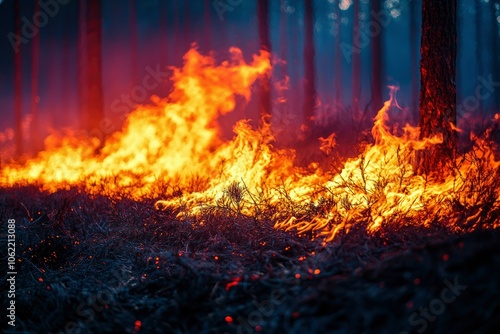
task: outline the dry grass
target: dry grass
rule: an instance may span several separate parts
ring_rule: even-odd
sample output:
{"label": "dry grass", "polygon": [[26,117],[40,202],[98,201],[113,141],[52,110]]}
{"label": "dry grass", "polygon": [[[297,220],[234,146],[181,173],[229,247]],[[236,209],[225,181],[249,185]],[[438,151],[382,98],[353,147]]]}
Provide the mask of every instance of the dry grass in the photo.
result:
{"label": "dry grass", "polygon": [[[309,235],[300,236],[272,228],[277,215],[317,215],[318,206],[290,201],[285,189],[281,189],[282,199],[279,205],[268,205],[265,196],[251,193],[243,183],[235,183],[227,188],[221,200],[193,216],[181,205],[163,210],[154,210],[155,197],[134,202],[125,195],[119,199],[89,194],[76,187],[50,194],[29,186],[0,190],[0,216],[2,224],[13,217],[17,223],[17,254],[19,258],[16,296],[18,325],[15,330],[31,333],[117,333],[252,333],[260,330],[265,333],[340,332],[345,330],[358,331],[416,330],[407,321],[410,311],[438,295],[442,279],[455,275],[474,276],[470,284],[481,285],[482,293],[498,294],[498,269],[486,269],[497,262],[499,232],[491,230],[467,237],[467,254],[460,252],[458,235],[439,221],[429,228],[417,226],[404,217],[394,217],[394,221],[374,234],[365,232],[370,219],[358,219],[348,232],[341,230],[333,242],[323,246],[320,239],[312,241]],[[488,312],[481,304],[486,297],[467,295],[456,307],[428,326],[438,329],[453,322],[461,321],[471,328],[494,318],[500,310],[497,302],[490,301]],[[492,194],[484,189],[480,192],[483,208],[475,220],[466,217],[468,212],[478,212],[478,208],[462,207],[464,225],[483,229],[496,220],[494,208],[485,207]],[[175,196],[183,191],[169,185],[161,185]],[[461,311],[476,315],[472,320],[459,317]],[[447,253],[454,261],[442,262],[442,253]],[[422,281],[422,287],[411,283],[417,275]],[[478,318],[470,303],[483,310]],[[408,299],[413,301],[413,308],[407,308]],[[467,191],[476,192],[472,182]],[[481,262],[477,264],[475,256],[481,256]],[[255,215],[247,215],[249,207]],[[2,225],[2,241],[6,230]],[[333,205],[326,199],[323,205]]]}

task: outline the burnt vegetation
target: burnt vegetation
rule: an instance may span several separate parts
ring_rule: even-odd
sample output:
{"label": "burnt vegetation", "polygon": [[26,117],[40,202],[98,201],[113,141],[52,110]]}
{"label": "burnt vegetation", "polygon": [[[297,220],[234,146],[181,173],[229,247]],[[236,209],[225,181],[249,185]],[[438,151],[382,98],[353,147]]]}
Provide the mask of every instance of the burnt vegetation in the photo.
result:
{"label": "burnt vegetation", "polygon": [[[455,217],[448,217],[429,211],[434,217],[427,228],[401,214],[395,214],[375,232],[366,231],[371,219],[368,211],[343,222],[332,242],[326,243],[312,232],[284,231],[273,227],[273,218],[290,216],[315,217],[322,208],[328,209],[333,204],[327,199],[316,205],[289,201],[284,188],[279,205],[269,203],[264,195],[251,193],[242,181],[231,184],[213,205],[204,205],[194,215],[181,201],[184,190],[167,184],[157,185],[173,198],[179,198],[178,205],[155,209],[155,197],[135,201],[124,196],[89,195],[89,191],[74,187],[48,194],[33,186],[20,186],[0,190],[0,216],[3,225],[8,219],[16,218],[17,264],[16,300],[17,310],[17,330],[27,333],[195,333],[293,333],[417,331],[425,327],[425,331],[488,332],[498,325],[500,310],[498,295],[500,287],[500,232],[492,227],[498,223],[498,175],[481,172],[483,179],[471,178],[449,203],[440,203],[456,209]],[[440,297],[446,283],[458,281],[459,286],[466,286],[455,299],[427,320],[421,310]],[[459,199],[465,196],[477,196],[478,204],[465,207]],[[449,220],[455,221],[460,228],[450,229]]]}

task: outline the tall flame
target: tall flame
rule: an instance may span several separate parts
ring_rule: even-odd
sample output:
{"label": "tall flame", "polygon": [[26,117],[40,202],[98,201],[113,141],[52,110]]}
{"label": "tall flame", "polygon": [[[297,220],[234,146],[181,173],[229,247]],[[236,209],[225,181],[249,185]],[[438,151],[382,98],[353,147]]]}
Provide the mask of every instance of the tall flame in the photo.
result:
{"label": "tall flame", "polygon": [[[112,195],[122,192],[124,187],[133,187],[132,197],[139,199],[150,191],[151,185],[159,181],[185,177],[203,172],[208,175],[216,170],[217,162],[213,157],[215,151],[220,150],[221,140],[215,121],[219,115],[227,113],[234,109],[237,95],[243,96],[246,100],[250,99],[252,83],[262,74],[270,69],[269,54],[263,50],[258,56],[254,56],[251,64],[246,64],[239,48],[230,48],[231,60],[216,66],[213,58],[204,56],[192,49],[184,56],[185,64],[182,69],[173,69],[174,90],[167,99],[153,98],[154,106],[140,106],[128,116],[122,131],[108,138],[99,155],[94,154],[100,144],[96,141],[86,140],[71,136],[60,139],[52,137],[46,142],[48,149],[40,153],[38,157],[29,161],[22,167],[8,166],[3,169],[0,178],[0,185],[5,186],[20,182],[41,183],[43,188],[52,191],[68,185],[85,185],[91,190],[105,179],[113,179],[114,182],[106,184],[106,192]],[[60,146],[56,147],[56,141]]]}
{"label": "tall flame", "polygon": [[[122,130],[110,136],[97,154],[100,143],[71,136],[46,140],[47,149],[21,166],[11,164],[0,170],[0,187],[30,182],[50,191],[74,185],[83,187],[89,193],[103,193],[109,196],[129,196],[138,200],[146,196],[165,198],[155,203],[158,210],[183,204],[189,214],[197,214],[206,209],[221,209],[236,215],[262,215],[276,222],[275,227],[302,233],[310,232],[331,242],[340,229],[348,230],[355,221],[367,221],[370,232],[396,220],[429,225],[433,220],[446,217],[452,229],[463,217],[453,213],[457,205],[478,217],[489,218],[487,213],[478,208],[488,202],[492,212],[500,210],[499,163],[486,139],[477,139],[475,148],[456,161],[456,167],[439,177],[413,174],[415,152],[443,142],[441,137],[419,139],[419,129],[406,124],[401,135],[395,135],[387,123],[390,108],[399,108],[392,88],[390,98],[375,117],[372,132],[374,143],[367,146],[359,157],[346,161],[338,172],[321,169],[315,162],[307,168],[294,165],[295,154],[293,150],[278,149],[273,146],[273,133],[268,121],[258,129],[253,129],[245,119],[237,122],[233,129],[234,137],[230,140],[223,140],[217,125],[217,118],[235,109],[238,95],[249,101],[253,82],[271,69],[268,52],[262,51],[247,65],[239,49],[230,48],[231,59],[217,65],[212,57],[202,56],[194,47],[184,57],[184,66],[173,71],[174,90],[167,99],[153,98],[153,105],[140,106],[129,115]],[[321,150],[327,154],[334,150],[335,138],[334,134],[321,139]]]}

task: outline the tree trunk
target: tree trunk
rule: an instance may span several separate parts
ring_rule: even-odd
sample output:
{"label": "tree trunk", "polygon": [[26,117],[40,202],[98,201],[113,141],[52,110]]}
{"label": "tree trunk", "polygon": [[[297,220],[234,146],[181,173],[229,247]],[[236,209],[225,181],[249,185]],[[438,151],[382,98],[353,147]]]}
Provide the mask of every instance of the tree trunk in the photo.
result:
{"label": "tree trunk", "polygon": [[[411,76],[411,108],[412,114],[415,115],[417,110],[418,110],[419,80],[420,79],[418,75],[419,69],[417,57],[418,53],[418,46],[419,42],[417,39],[419,26],[418,17],[421,11],[418,5],[418,0],[414,0],[409,3],[410,9],[410,46]],[[411,120],[416,121],[416,117],[413,116]]]}
{"label": "tree trunk", "polygon": [[[371,86],[372,90],[372,104],[374,113],[371,115],[370,120],[374,117],[376,112],[382,107],[382,74],[383,70],[382,53],[382,40],[383,28],[381,25],[380,29],[380,33],[373,36],[372,43],[372,82]],[[381,9],[380,4],[381,0],[372,0],[372,9],[375,13],[379,13]]]}
{"label": "tree trunk", "polygon": [[[62,59],[60,64],[61,74],[61,82],[62,86],[60,90],[61,94],[59,107],[56,112],[60,110],[71,110],[71,93],[73,88],[72,85],[74,78],[71,73],[72,61],[72,56],[70,51],[73,38],[71,27],[73,20],[74,19],[67,15],[61,24],[64,28],[62,47]],[[72,122],[71,117],[66,117],[63,122]]]}
{"label": "tree trunk", "polygon": [[[288,40],[287,36],[288,32],[288,27],[287,12],[285,11],[286,7],[286,0],[281,0],[280,6],[281,10],[280,16],[279,41],[280,45],[279,46],[280,50],[279,54],[281,59],[288,59],[287,55],[288,53]],[[282,71],[282,77],[285,78],[288,76],[288,62],[287,62],[281,66]]]}
{"label": "tree trunk", "polygon": [[159,44],[160,52],[160,59],[161,57],[160,63],[163,68],[167,65],[170,65],[168,60],[169,58],[169,25],[170,25],[168,13],[169,11],[169,7],[167,2],[160,2],[159,5],[160,16],[159,21],[159,32],[160,46]]}
{"label": "tree trunk", "polygon": [[[483,67],[482,46],[483,48],[482,37],[483,31],[481,31],[482,13],[481,6],[482,8],[482,1],[476,1],[475,4],[475,37],[476,41],[475,52],[476,64],[477,76],[482,76],[484,71],[483,72]],[[480,111],[482,110],[482,99],[478,99],[478,103]]]}
{"label": "tree trunk", "polygon": [[[173,27],[172,32],[173,36],[171,36],[173,41],[173,59],[177,60],[182,53],[183,52],[184,52],[182,43],[181,38],[180,19],[179,19],[181,11],[180,10],[178,1],[173,1],[173,15],[174,13]],[[174,64],[178,66],[180,64]]]}
{"label": "tree trunk", "polygon": [[[360,68],[360,51],[355,51],[352,55],[353,59],[352,63],[353,69],[352,80],[352,112],[356,115],[358,115],[359,109],[359,100],[360,88],[359,84]],[[353,46],[355,50],[360,48],[360,37],[359,14],[359,1],[354,1],[353,8],[354,15],[353,16]]]}
{"label": "tree trunk", "polygon": [[335,101],[334,105],[339,107],[342,102],[342,66],[341,68],[343,54],[342,56],[341,41],[342,41],[341,36],[342,31],[341,18],[340,16],[341,14],[340,8],[338,3],[335,3],[335,9],[336,19],[338,22],[338,35],[336,36],[335,47],[335,55],[334,72],[335,80],[334,84],[335,90]]}
{"label": "tree trunk", "polygon": [[131,74],[131,88],[139,84],[137,74],[137,69],[138,59],[137,55],[138,51],[137,26],[136,9],[136,0],[129,0],[129,16],[130,38],[130,50],[131,68],[130,66]]}
{"label": "tree trunk", "polygon": [[87,99],[86,128],[92,133],[99,129],[99,124],[104,115],[103,110],[102,70],[101,59],[101,44],[102,40],[101,15],[101,0],[89,0],[87,3],[87,68],[86,72],[87,74]]}
{"label": "tree trunk", "polygon": [[183,42],[185,43],[189,43],[189,47],[191,46],[190,27],[191,23],[190,16],[190,7],[189,2],[185,1],[183,3],[183,37],[184,35]]}
{"label": "tree trunk", "polygon": [[[258,23],[259,41],[260,49],[271,52],[271,46],[269,32],[269,0],[261,0],[257,2],[258,19]],[[269,116],[271,112],[271,93],[270,74],[266,74],[266,75],[262,77],[259,95],[259,99],[260,103],[259,110],[261,121],[269,122],[270,118]]]}
{"label": "tree trunk", "polygon": [[456,123],[456,87],[455,83],[456,61],[456,16],[457,0],[423,0],[422,13],[422,29],[420,70],[421,78],[420,101],[420,138],[426,138],[442,134],[443,143],[435,146],[419,154],[418,165],[418,172],[423,175],[432,172],[442,173],[454,159],[456,151],[457,135],[453,128]]}
{"label": "tree trunk", "polygon": [[313,0],[304,0],[305,9],[304,32],[304,55],[305,69],[304,92],[304,117],[303,122],[305,133],[305,138],[308,138],[312,134],[312,130],[315,112],[316,98],[315,73],[315,59],[314,36],[314,15]]}
{"label": "tree trunk", "polygon": [[[491,71],[493,74],[493,79],[497,81],[500,74],[500,46],[499,48],[500,40],[500,27],[498,23],[498,15],[499,11],[495,7],[495,2],[490,0],[489,4],[490,8],[488,12],[491,16],[492,24],[491,23],[492,35],[492,40],[490,45],[492,46],[491,53],[490,53],[493,58],[491,62]],[[496,92],[493,94],[494,104],[494,110],[500,110],[500,93]]]}
{"label": "tree trunk", "polygon": [[209,0],[204,0],[204,27],[205,31],[203,40],[205,47],[205,51],[207,52],[211,50],[211,16],[212,10],[211,3],[213,3]]}
{"label": "tree trunk", "polygon": [[87,0],[80,0],[79,4],[78,41],[78,52],[77,56],[78,60],[78,65],[77,69],[78,73],[78,87],[79,91],[78,98],[79,105],[80,125],[82,128],[86,128],[87,107],[87,60],[86,54],[87,46],[86,36],[87,34],[86,24]]}
{"label": "tree trunk", "polygon": [[[15,135],[15,151],[18,158],[23,154],[23,145],[22,122],[22,82],[21,45],[18,45],[19,49],[15,52],[14,67],[15,74],[14,91],[15,91],[14,96],[15,101],[14,110],[14,117],[15,125],[14,123]],[[14,31],[17,36],[22,36],[21,27],[20,1],[14,1],[14,12],[15,24]]]}
{"label": "tree trunk", "polygon": [[[32,151],[36,153],[42,149],[40,134],[40,128],[38,111],[39,95],[38,97],[39,79],[39,55],[40,33],[40,28],[38,32],[33,38],[32,52],[31,85],[31,113],[32,117],[31,128],[31,147]],[[34,8],[34,13],[40,12],[39,1],[35,1]]]}

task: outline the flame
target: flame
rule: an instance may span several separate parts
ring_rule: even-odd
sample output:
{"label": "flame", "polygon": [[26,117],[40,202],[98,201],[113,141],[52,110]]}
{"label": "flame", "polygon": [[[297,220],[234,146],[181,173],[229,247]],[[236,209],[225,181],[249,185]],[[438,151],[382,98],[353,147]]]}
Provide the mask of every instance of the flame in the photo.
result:
{"label": "flame", "polygon": [[[251,64],[246,64],[239,48],[230,49],[231,59],[217,66],[213,58],[204,56],[192,49],[184,56],[185,66],[181,69],[173,69],[174,90],[167,99],[153,98],[154,106],[141,106],[129,115],[122,131],[108,138],[99,155],[95,154],[100,142],[96,140],[84,140],[75,136],[68,136],[63,138],[49,137],[46,143],[47,149],[21,167],[11,165],[3,168],[0,178],[0,185],[5,186],[20,182],[39,183],[43,189],[53,191],[69,185],[85,185],[89,191],[98,191],[95,185],[102,184],[105,179],[114,180],[106,185],[105,190],[108,195],[120,194],[124,188],[133,188],[131,195],[138,200],[151,190],[151,186],[161,180],[173,180],[202,172],[208,175],[216,169],[218,161],[212,157],[222,142],[215,122],[218,116],[229,112],[235,108],[237,94],[249,101],[251,94],[251,85],[259,76],[270,69],[269,54],[263,50],[258,56],[254,56]],[[245,125],[238,125],[237,129],[244,131]]]}
{"label": "flame", "polygon": [[[475,138],[475,148],[457,159],[455,166],[438,177],[434,175],[415,175],[415,153],[441,143],[442,137],[419,139],[419,128],[406,124],[397,135],[388,124],[389,110],[400,110],[395,97],[396,88],[392,87],[390,98],[375,117],[372,132],[374,143],[367,145],[357,158],[347,160],[339,170],[323,170],[316,162],[305,168],[294,165],[295,153],[292,149],[278,149],[273,145],[274,139],[271,122],[266,122],[258,129],[252,128],[247,120],[241,120],[233,127],[234,137],[230,140],[223,140],[216,118],[235,110],[238,95],[250,101],[253,82],[271,70],[268,52],[262,51],[247,64],[238,48],[230,48],[231,58],[218,65],[212,57],[202,55],[193,47],[184,57],[184,67],[173,69],[173,92],[166,98],[153,97],[151,105],[140,106],[129,115],[122,130],[109,137],[101,149],[96,139],[81,138],[76,135],[47,138],[45,151],[23,165],[9,164],[0,171],[0,187],[7,187],[17,184],[36,184],[48,192],[71,186],[83,187],[89,193],[116,197],[127,196],[139,200],[145,197],[164,199],[156,202],[156,208],[184,207],[179,219],[213,209],[232,215],[246,215],[275,221],[275,227],[300,233],[311,233],[328,241],[332,241],[340,230],[348,231],[355,222],[367,222],[369,231],[375,231],[385,224],[412,223],[427,226],[436,220],[448,220],[450,228],[491,218],[483,209],[488,202],[491,213],[500,209],[498,173],[500,164],[495,158],[492,144],[484,138]],[[335,148],[335,134],[319,139],[318,145],[327,157]],[[457,206],[471,215],[467,219],[455,213]]]}

